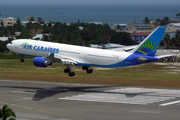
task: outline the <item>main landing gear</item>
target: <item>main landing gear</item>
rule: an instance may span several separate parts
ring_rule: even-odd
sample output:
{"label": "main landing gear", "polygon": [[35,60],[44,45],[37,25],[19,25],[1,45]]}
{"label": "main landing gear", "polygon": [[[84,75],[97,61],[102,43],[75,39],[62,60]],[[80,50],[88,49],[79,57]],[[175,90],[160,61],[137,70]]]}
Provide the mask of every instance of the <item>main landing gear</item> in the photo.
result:
{"label": "main landing gear", "polygon": [[[75,76],[75,72],[71,72],[71,69],[69,65],[68,64],[66,69],[64,69],[64,73],[68,73],[68,74],[70,77]],[[90,73],[93,73],[93,70],[88,68],[90,67],[88,66],[83,66],[82,68],[84,71],[85,69],[88,74]]]}
{"label": "main landing gear", "polygon": [[20,62],[24,62],[23,55],[21,55],[20,58]]}
{"label": "main landing gear", "polygon": [[67,65],[67,69],[64,69],[64,73],[68,73],[69,76],[72,77],[70,76],[75,76],[75,73],[73,72],[71,72],[71,68],[68,66]]}
{"label": "main landing gear", "polygon": [[90,73],[93,73],[93,70],[88,68],[90,67],[88,66],[83,66],[82,68],[84,71],[85,69],[88,74]]}

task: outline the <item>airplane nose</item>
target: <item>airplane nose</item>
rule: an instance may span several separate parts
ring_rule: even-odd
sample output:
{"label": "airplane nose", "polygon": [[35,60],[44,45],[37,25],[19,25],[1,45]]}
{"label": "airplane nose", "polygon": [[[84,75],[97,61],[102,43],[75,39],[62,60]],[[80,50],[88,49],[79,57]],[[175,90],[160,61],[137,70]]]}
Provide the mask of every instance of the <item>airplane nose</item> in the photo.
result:
{"label": "airplane nose", "polygon": [[9,48],[9,44],[7,44],[6,47]]}
{"label": "airplane nose", "polygon": [[9,43],[5,46],[9,49],[10,49],[10,45]]}

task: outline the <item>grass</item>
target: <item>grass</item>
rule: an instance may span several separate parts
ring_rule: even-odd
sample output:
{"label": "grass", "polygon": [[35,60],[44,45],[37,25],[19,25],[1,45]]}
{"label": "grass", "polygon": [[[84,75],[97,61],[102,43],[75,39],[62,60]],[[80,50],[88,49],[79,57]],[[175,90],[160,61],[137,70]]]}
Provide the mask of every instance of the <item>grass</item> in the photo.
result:
{"label": "grass", "polygon": [[[104,84],[112,85],[133,86],[155,87],[163,87],[176,88],[180,88],[180,63],[174,64],[176,65],[169,63],[170,62],[164,64],[158,65],[155,63],[151,63],[133,67],[122,68],[112,69],[99,69],[95,67],[90,67],[95,71],[91,74],[88,74],[79,67],[77,66],[71,66],[72,70],[77,74],[73,77],[70,77],[62,71],[67,67],[63,65],[58,63],[55,63],[51,66],[46,68],[42,68],[36,67],[33,65],[33,59],[25,59],[25,63],[21,63],[20,64],[19,59],[0,59],[0,79],[4,79],[25,80],[46,81],[62,82],[83,83]],[[162,62],[157,62],[160,63]]]}

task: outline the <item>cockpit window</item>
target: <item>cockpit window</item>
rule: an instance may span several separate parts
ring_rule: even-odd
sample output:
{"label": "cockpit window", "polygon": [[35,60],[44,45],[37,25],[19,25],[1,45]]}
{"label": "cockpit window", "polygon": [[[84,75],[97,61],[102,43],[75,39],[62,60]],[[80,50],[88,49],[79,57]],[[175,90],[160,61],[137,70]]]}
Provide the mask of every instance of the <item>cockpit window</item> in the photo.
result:
{"label": "cockpit window", "polygon": [[12,44],[12,42],[9,43]]}

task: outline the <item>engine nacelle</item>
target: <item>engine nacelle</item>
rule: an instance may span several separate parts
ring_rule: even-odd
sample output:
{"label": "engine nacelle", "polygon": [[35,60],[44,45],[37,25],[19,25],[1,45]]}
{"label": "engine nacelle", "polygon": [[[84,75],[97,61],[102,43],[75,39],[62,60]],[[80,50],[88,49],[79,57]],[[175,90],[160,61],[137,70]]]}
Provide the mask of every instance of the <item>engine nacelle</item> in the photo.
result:
{"label": "engine nacelle", "polygon": [[41,67],[46,67],[50,65],[52,65],[52,63],[47,61],[47,59],[39,57],[35,57],[33,61],[34,66]]}

